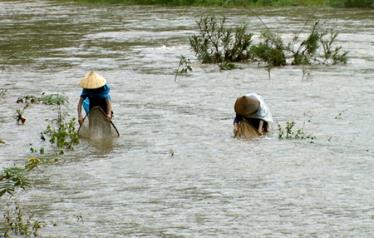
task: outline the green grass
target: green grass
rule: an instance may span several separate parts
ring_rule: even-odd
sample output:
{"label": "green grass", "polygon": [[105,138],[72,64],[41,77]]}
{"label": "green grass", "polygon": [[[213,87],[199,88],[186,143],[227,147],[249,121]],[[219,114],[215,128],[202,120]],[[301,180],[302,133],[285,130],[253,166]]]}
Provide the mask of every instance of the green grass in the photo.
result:
{"label": "green grass", "polygon": [[231,7],[248,6],[246,7],[255,6],[319,6],[344,7],[352,7],[373,8],[373,0],[76,0],[76,2],[87,3],[114,3],[132,5],[154,5],[177,6],[220,6]]}

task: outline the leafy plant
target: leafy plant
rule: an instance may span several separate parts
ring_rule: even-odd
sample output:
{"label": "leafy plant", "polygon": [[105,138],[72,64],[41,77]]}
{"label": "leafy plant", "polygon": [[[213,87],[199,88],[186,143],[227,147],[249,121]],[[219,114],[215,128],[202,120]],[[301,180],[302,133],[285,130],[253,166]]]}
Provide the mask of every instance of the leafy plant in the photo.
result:
{"label": "leafy plant", "polygon": [[179,75],[186,74],[189,70],[191,73],[192,69],[190,65],[191,64],[190,59],[186,58],[185,56],[181,55],[180,58],[179,65],[175,73],[175,81],[177,80],[177,76]]}
{"label": "leafy plant", "polygon": [[192,49],[201,63],[210,63],[233,62],[242,62],[251,59],[251,54],[250,49],[252,42],[252,34],[246,33],[246,25],[242,25],[234,28],[229,28],[225,27],[226,18],[217,19],[216,17],[210,16],[205,16],[200,18],[200,19],[197,23],[199,30],[199,34],[189,37],[190,45]]}
{"label": "leafy plant", "polygon": [[237,68],[235,64],[225,61],[219,64],[220,71],[221,70],[232,70]]}
{"label": "leafy plant", "polygon": [[[264,63],[271,79],[271,68],[288,65],[302,65],[303,79],[309,72],[307,66],[313,64],[345,64],[347,61],[347,56],[348,52],[344,51],[341,46],[337,46],[336,42],[338,33],[331,29],[327,30],[321,29],[319,21],[314,22],[310,32],[305,39],[301,39],[300,32],[296,34],[290,42],[284,43],[283,39],[267,27],[259,16],[258,18],[264,24],[265,30],[261,32],[257,45],[252,43],[253,34],[246,32],[246,25],[244,24],[234,28],[229,28],[225,27],[226,17],[218,19],[213,16],[209,17],[201,17],[197,24],[199,28],[199,34],[189,37],[190,45],[198,59],[202,63],[210,63],[219,64],[220,70],[227,70],[235,68],[233,62],[242,62],[246,61]],[[305,25],[310,21],[309,17]]]}
{"label": "leafy plant", "polygon": [[37,97],[32,95],[28,95],[24,96],[18,98],[16,102],[18,103],[35,104],[42,103],[48,105],[61,105],[65,104],[68,100],[67,99],[64,95],[58,94],[50,94],[44,95],[44,93],[43,92],[41,97]]}
{"label": "leafy plant", "polygon": [[36,157],[29,157],[26,161],[25,167],[26,171],[30,171],[35,168],[42,163],[42,160],[40,158]]}
{"label": "leafy plant", "polygon": [[17,109],[16,111],[16,115],[15,117],[18,125],[23,125],[26,121],[27,120],[24,116],[24,113],[27,108],[28,108],[30,104],[29,103],[25,103],[27,104],[22,108]]}
{"label": "leafy plant", "polygon": [[313,143],[316,138],[316,137],[309,134],[306,134],[303,129],[304,128],[296,129],[295,128],[296,123],[293,121],[287,121],[285,127],[281,126],[283,125],[278,124],[278,126],[279,136],[278,134],[279,139],[299,139],[303,140],[305,139],[310,140],[310,143]]}
{"label": "leafy plant", "polygon": [[282,40],[279,36],[267,29],[267,30],[263,31],[260,36],[261,42],[251,48],[252,53],[254,54],[254,58],[260,61],[264,61],[268,65],[272,67],[277,66],[281,66],[286,65],[286,57],[284,51],[285,48]]}
{"label": "leafy plant", "polygon": [[323,57],[325,61],[325,63],[329,61],[333,64],[343,63],[347,63],[347,56],[348,52],[346,51],[343,52],[341,46],[335,47],[333,45],[338,35],[338,33],[333,31],[334,30],[328,30],[330,31],[326,31],[321,35],[320,42],[322,46],[323,50]]}
{"label": "leafy plant", "polygon": [[29,185],[29,181],[26,177],[26,173],[27,171],[25,167],[21,167],[13,166],[14,167],[5,168],[0,176],[0,197],[5,194],[7,193],[11,195],[13,195],[14,192],[16,187],[20,187],[20,188],[24,189]]}
{"label": "leafy plant", "polygon": [[15,102],[19,103],[34,104],[41,102],[39,101],[41,100],[37,97],[32,95],[25,95],[27,96],[18,97],[17,101]]}
{"label": "leafy plant", "polygon": [[27,178],[27,173],[35,168],[41,163],[41,159],[36,157],[31,157],[26,160],[26,164],[22,167],[18,166],[14,166],[6,168],[3,171],[0,175],[0,197],[6,193],[12,195],[17,187],[24,189],[30,185],[30,183],[28,179]]}
{"label": "leafy plant", "polygon": [[[321,30],[319,25],[319,21],[316,21],[313,26],[310,33],[305,40],[302,40],[299,44],[299,35],[296,35],[293,39],[293,41],[289,43],[286,50],[292,53],[292,65],[310,65],[314,63],[330,64],[347,63],[347,53],[349,52],[342,51],[342,47],[337,46],[337,47],[334,46],[338,33],[332,30]],[[299,45],[297,49],[294,49],[293,45]]]}
{"label": "leafy plant", "polygon": [[8,206],[4,213],[2,222],[3,226],[0,230],[4,238],[11,237],[11,235],[27,237],[31,237],[32,236],[37,237],[40,229],[45,226],[45,222],[34,219],[33,216],[27,216],[24,212],[23,208],[16,202],[13,204]]}
{"label": "leafy plant", "polygon": [[75,127],[76,123],[75,118],[69,119],[71,120],[66,121],[65,117],[62,112],[61,107],[62,106],[58,106],[58,115],[57,119],[51,121],[51,123],[47,125],[47,128],[41,133],[49,138],[50,143],[55,145],[59,151],[60,154],[64,154],[64,150],[67,149],[73,150],[74,146],[79,143],[79,136],[77,132]]}
{"label": "leafy plant", "polygon": [[67,99],[64,95],[58,94],[51,94],[47,95],[41,96],[39,100],[44,104],[49,105],[61,105],[65,104],[68,100]]}
{"label": "leafy plant", "polygon": [[0,88],[0,98],[5,97],[6,93],[7,93],[7,89]]}

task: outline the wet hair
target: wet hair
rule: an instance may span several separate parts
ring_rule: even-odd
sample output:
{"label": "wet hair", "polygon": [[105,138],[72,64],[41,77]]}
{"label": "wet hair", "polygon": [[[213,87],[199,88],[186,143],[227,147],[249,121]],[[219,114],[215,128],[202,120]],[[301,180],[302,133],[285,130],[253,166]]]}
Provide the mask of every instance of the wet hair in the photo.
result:
{"label": "wet hair", "polygon": [[234,137],[236,138],[240,138],[249,139],[259,137],[260,135],[256,128],[245,121],[239,121],[241,122],[237,123],[237,129],[238,130],[234,131]]}
{"label": "wet hair", "polygon": [[[259,128],[259,124],[261,120],[262,119],[250,118],[244,117],[237,114],[234,120],[234,123],[238,123],[242,122],[247,123],[257,129]],[[264,132],[268,132],[269,130],[269,126],[268,122],[267,122],[263,120],[263,130]]]}

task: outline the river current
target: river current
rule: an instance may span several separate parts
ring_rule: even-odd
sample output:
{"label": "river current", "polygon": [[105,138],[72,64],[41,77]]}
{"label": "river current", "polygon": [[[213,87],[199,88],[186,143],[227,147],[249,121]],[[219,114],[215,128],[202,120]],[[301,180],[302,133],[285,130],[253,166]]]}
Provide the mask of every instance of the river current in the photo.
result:
{"label": "river current", "polygon": [[[33,105],[25,111],[26,125],[17,126],[14,117],[16,109],[20,108],[16,98],[26,95],[39,95],[43,92],[64,94],[70,100],[65,109],[71,117],[76,116],[76,105],[80,94],[79,81],[88,70],[95,70],[105,77],[111,86],[115,122],[122,137],[103,143],[96,143],[84,140],[72,151],[67,152],[59,162],[49,165],[42,165],[31,174],[32,187],[15,195],[25,208],[47,224],[40,232],[42,237],[373,237],[374,225],[373,207],[374,105],[374,35],[373,12],[368,10],[287,8],[275,9],[166,8],[162,7],[109,5],[85,5],[72,2],[35,0],[31,1],[0,1],[0,88],[8,89],[6,95],[0,99],[0,137],[7,142],[0,146],[0,169],[15,164],[20,164],[30,155],[29,148],[43,146],[39,134],[56,114],[53,106]],[[241,64],[239,69],[221,72],[216,65],[202,65],[196,59],[189,46],[188,37],[197,32],[196,22],[201,15],[226,16],[229,25],[248,24],[248,30],[257,34],[265,27],[255,14],[270,28],[288,40],[294,32],[308,33],[311,24],[304,25],[309,16],[315,16],[327,27],[339,31],[338,42],[349,54],[348,64],[331,66],[319,65],[309,68],[307,77],[303,79],[301,67],[293,66],[272,69],[270,80],[266,69],[255,64]],[[274,117],[272,133],[264,138],[252,140],[237,140],[232,137],[233,105],[236,97],[254,91],[264,97]],[[304,140],[279,140],[277,124],[285,125],[286,121],[295,121],[297,127],[317,137],[312,144]],[[173,77],[181,54],[191,59],[193,71],[185,76]],[[5,208],[6,198],[1,198],[0,213]]]}

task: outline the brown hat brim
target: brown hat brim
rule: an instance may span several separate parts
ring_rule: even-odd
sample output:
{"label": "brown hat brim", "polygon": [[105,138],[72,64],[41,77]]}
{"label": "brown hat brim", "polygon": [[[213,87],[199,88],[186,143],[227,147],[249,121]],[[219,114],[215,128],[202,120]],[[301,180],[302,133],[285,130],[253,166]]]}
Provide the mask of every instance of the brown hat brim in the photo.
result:
{"label": "brown hat brim", "polygon": [[234,110],[236,113],[237,114],[243,116],[250,116],[256,112],[257,112],[260,106],[260,103],[256,98],[247,96],[242,96],[237,98],[234,106]]}

